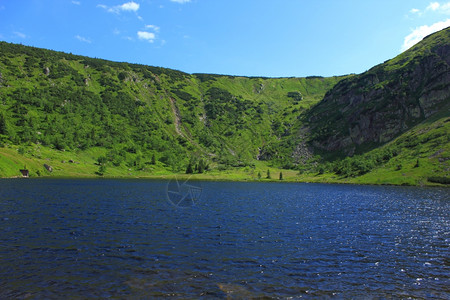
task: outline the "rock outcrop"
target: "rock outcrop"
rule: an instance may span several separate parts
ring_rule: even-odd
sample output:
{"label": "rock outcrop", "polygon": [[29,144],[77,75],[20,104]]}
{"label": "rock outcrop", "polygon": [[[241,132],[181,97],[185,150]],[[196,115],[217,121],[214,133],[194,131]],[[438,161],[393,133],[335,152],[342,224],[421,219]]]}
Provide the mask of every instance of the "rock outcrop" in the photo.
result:
{"label": "rock outcrop", "polygon": [[448,41],[450,37],[450,28],[435,35],[430,36],[416,46],[395,58],[375,67],[360,75],[343,80],[327,93],[322,101],[307,114],[311,133],[310,144],[321,150],[332,151],[341,151],[346,155],[351,155],[361,149],[385,143],[449,105],[450,99],[450,43],[442,43],[442,39]]}
{"label": "rock outcrop", "polygon": [[50,165],[46,164],[44,164],[45,169],[50,172],[54,171],[53,170],[53,169]]}

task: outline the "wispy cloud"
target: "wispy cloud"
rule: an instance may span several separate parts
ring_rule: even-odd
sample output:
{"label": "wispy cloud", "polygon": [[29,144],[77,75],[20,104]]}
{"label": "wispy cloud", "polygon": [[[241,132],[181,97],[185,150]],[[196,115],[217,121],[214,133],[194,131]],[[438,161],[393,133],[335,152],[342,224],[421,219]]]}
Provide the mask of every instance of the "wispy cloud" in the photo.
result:
{"label": "wispy cloud", "polygon": [[160,31],[160,27],[159,27],[155,25],[146,25],[145,28],[148,29],[154,30],[154,31],[158,33]]}
{"label": "wispy cloud", "polygon": [[430,10],[435,11],[439,9],[440,5],[441,4],[437,2],[434,2],[430,3],[426,9],[426,10]]}
{"label": "wispy cloud", "polygon": [[422,9],[414,8],[410,10],[410,13],[414,15],[421,16],[422,16],[426,13],[433,13],[446,14],[450,15],[450,2],[443,3],[437,2],[430,2],[428,6],[426,8]]}
{"label": "wispy cloud", "polygon": [[124,4],[110,7],[106,5],[102,4],[96,6],[104,9],[108,12],[110,13],[114,13],[118,14],[123,11],[128,12],[136,12],[139,10],[140,6],[141,5],[133,1],[125,3]]}
{"label": "wispy cloud", "polygon": [[446,14],[450,14],[450,2],[449,2],[442,4],[438,2],[432,2],[426,9],[426,10]]}
{"label": "wispy cloud", "polygon": [[72,4],[77,5],[81,5],[81,2],[79,1],[72,1]]}
{"label": "wispy cloud", "polygon": [[140,40],[145,40],[151,43],[153,43],[156,38],[156,37],[155,33],[146,31],[139,31],[138,30],[137,35]]}
{"label": "wispy cloud", "polygon": [[20,38],[25,39],[27,38],[27,35],[21,32],[16,32],[18,31],[12,33],[15,33],[13,34]]}
{"label": "wispy cloud", "polygon": [[171,2],[180,3],[182,4],[191,2],[191,0],[170,0]]}
{"label": "wispy cloud", "polygon": [[82,36],[78,35],[76,35],[75,38],[80,41],[86,43],[91,43],[91,40],[88,39]]}
{"label": "wispy cloud", "polygon": [[435,23],[429,26],[427,25],[422,26],[418,27],[415,29],[408,35],[404,38],[404,42],[401,48],[401,52],[402,52],[410,48],[422,40],[426,36],[450,26],[450,19],[447,19],[447,20]]}

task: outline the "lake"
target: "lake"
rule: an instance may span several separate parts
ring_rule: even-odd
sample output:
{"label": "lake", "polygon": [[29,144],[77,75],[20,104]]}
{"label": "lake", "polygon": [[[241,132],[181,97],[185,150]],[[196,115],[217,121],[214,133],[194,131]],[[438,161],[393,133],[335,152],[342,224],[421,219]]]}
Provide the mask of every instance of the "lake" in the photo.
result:
{"label": "lake", "polygon": [[2,179],[0,183],[0,298],[146,298],[163,297],[186,298],[228,298],[236,299],[264,297],[283,298],[450,298],[450,189],[433,188],[277,183],[188,182],[133,180]]}

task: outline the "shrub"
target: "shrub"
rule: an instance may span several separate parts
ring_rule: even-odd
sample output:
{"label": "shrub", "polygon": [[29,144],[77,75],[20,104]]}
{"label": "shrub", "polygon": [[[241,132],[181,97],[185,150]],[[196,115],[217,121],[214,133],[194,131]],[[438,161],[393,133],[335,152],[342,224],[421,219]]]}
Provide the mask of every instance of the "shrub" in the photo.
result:
{"label": "shrub", "polygon": [[186,169],[186,174],[192,174],[193,172],[192,164],[190,163],[189,163]]}
{"label": "shrub", "polygon": [[431,177],[428,177],[427,181],[428,180],[430,182],[444,184],[450,184],[450,178],[448,177],[444,177],[435,176]]}

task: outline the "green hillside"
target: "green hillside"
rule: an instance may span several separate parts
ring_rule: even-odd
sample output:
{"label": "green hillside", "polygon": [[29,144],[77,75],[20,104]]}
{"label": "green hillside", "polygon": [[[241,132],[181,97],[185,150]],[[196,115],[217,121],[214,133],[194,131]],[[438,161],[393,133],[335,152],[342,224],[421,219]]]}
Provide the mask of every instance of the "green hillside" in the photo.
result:
{"label": "green hillside", "polygon": [[[299,114],[318,102],[329,89],[341,79],[340,77],[322,78],[251,78],[201,74],[192,75],[173,70],[125,63],[118,63],[18,45],[0,43],[1,58],[0,63],[0,125],[1,142],[3,146],[20,148],[20,154],[27,153],[34,154],[34,146],[72,153],[91,152],[95,159],[101,158],[110,167],[138,170],[149,169],[151,165],[159,165],[168,171],[182,172],[191,159],[194,164],[202,158],[211,166],[224,169],[239,166],[253,166],[261,148],[280,145],[279,138],[294,135],[290,131]],[[290,149],[284,149],[287,156]]]}
{"label": "green hillside", "polygon": [[342,81],[326,94],[323,100],[319,103],[304,116],[311,130],[310,140],[314,143],[315,149],[343,156],[363,153],[377,146],[382,145],[428,119],[439,112],[448,112],[450,100],[450,28],[427,37],[420,43],[391,60],[377,66],[364,73]]}
{"label": "green hillside", "polygon": [[[266,180],[268,169],[275,180],[282,171],[284,180],[308,181],[410,184],[438,184],[448,180],[449,94],[449,29],[427,38],[416,46],[397,57],[362,74],[337,77],[276,78],[243,77],[208,74],[190,74],[164,68],[108,61],[19,45],[0,42],[0,177],[18,176],[21,168],[28,168],[33,176],[127,176],[152,177],[184,174],[189,164],[198,179]],[[379,174],[392,174],[380,181]],[[51,166],[51,173],[44,165]]]}

